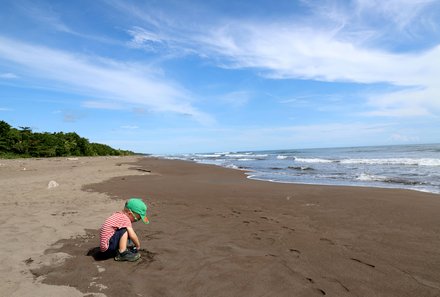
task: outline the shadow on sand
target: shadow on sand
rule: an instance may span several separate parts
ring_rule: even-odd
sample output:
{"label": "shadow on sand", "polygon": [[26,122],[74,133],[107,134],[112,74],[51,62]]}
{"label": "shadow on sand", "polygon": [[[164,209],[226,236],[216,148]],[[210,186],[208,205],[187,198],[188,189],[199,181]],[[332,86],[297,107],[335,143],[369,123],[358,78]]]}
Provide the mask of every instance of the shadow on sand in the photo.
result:
{"label": "shadow on sand", "polygon": [[86,255],[89,256],[93,257],[95,261],[101,261],[109,259],[114,257],[116,255],[112,255],[108,253],[100,251],[100,247],[94,247],[90,249],[89,249]]}

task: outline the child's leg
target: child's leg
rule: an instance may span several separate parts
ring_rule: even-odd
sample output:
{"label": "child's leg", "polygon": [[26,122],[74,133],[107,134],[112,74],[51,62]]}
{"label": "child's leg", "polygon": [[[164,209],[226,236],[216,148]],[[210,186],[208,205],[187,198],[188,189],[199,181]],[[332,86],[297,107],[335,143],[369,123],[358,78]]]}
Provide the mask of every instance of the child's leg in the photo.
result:
{"label": "child's leg", "polygon": [[124,235],[128,234],[126,228],[122,228],[117,230],[116,231],[109,241],[109,245],[108,249],[104,252],[103,257],[109,257],[107,258],[113,257],[116,255],[120,248],[120,243]]}
{"label": "child's leg", "polygon": [[126,232],[120,237],[119,244],[119,251],[120,253],[124,252],[127,248],[128,236],[128,232]]}
{"label": "child's leg", "polygon": [[125,231],[121,236],[119,240],[119,249],[117,254],[114,259],[117,261],[134,261],[138,260],[141,256],[140,253],[135,252],[135,253],[128,250],[127,247],[127,243],[129,238],[128,233],[125,229],[126,233]]}

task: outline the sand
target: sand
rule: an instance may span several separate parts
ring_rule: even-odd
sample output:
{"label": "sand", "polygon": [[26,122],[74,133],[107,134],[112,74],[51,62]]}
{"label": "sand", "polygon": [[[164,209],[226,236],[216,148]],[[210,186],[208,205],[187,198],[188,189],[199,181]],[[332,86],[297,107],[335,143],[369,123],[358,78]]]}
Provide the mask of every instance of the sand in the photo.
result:
{"label": "sand", "polygon": [[[6,246],[2,258],[0,295],[9,296],[125,296],[406,296],[440,296],[440,195],[404,190],[283,184],[249,180],[241,171],[181,161],[150,158],[134,159],[81,158],[75,161],[64,159],[34,160],[0,160],[1,220],[1,230]],[[92,255],[98,245],[98,229],[106,217],[123,206],[124,200],[132,196],[142,197],[149,206],[148,214],[152,224],[135,223],[134,227],[142,242],[141,260],[133,263],[120,263],[112,260],[96,261]],[[54,180],[60,185],[47,190],[49,180]]]}
{"label": "sand", "polygon": [[0,160],[0,236],[2,240],[2,251],[0,255],[0,296],[58,296],[62,294],[66,296],[84,296],[81,292],[71,287],[63,286],[49,286],[41,283],[42,278],[38,279],[29,270],[43,265],[55,267],[71,256],[66,253],[60,252],[45,255],[44,251],[60,240],[85,234],[85,228],[97,229],[107,214],[120,207],[120,203],[103,194],[87,192],[80,190],[84,184],[103,181],[115,176],[141,174],[141,172],[129,169],[132,165],[116,166],[123,162],[134,162],[138,157],[98,157],[94,158],[67,158]]}

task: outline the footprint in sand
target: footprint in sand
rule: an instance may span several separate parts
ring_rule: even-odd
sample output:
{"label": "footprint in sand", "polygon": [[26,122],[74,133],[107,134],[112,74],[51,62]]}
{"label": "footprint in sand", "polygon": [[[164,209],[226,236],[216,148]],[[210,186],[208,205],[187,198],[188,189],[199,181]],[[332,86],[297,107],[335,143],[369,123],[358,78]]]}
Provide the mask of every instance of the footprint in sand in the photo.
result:
{"label": "footprint in sand", "polygon": [[331,240],[327,238],[320,238],[320,241],[328,242],[329,244],[334,245],[336,244]]}
{"label": "footprint in sand", "polygon": [[282,226],[283,229],[286,229],[291,231],[295,231],[295,229],[293,228],[287,227],[289,226]]}
{"label": "footprint in sand", "polygon": [[301,252],[299,250],[290,248],[289,251],[297,254],[299,258],[299,254],[301,254]]}
{"label": "footprint in sand", "polygon": [[375,265],[367,263],[361,260],[354,258],[349,258],[352,260],[362,264],[368,266],[372,268],[375,268]]}

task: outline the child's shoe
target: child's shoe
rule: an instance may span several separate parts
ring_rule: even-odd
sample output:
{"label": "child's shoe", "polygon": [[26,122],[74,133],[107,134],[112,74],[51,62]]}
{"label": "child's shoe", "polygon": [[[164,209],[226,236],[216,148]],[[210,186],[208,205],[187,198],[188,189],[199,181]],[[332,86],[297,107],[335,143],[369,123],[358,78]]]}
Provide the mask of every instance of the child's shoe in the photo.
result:
{"label": "child's shoe", "polygon": [[139,259],[140,257],[140,253],[134,253],[127,249],[123,252],[121,254],[118,250],[117,254],[114,259],[116,261],[126,261],[133,262]]}

